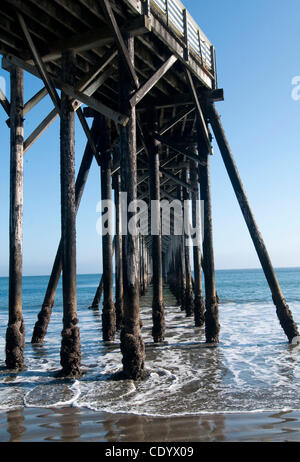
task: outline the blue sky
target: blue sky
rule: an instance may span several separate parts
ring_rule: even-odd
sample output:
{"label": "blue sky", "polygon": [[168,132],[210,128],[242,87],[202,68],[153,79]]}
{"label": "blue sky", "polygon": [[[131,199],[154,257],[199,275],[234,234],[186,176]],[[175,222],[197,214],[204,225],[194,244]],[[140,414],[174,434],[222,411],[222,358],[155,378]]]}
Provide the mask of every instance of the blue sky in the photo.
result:
{"label": "blue sky", "polygon": [[[292,78],[300,74],[299,48],[300,44],[299,20],[300,14],[300,0],[216,0],[212,2],[185,0],[184,4],[216,48],[219,85],[225,92],[225,102],[216,103],[218,108],[253,210],[275,266],[300,266],[300,216],[299,209],[300,187],[299,177],[300,165],[300,102],[292,99]],[[50,272],[60,235],[59,137],[58,119],[25,155],[24,162],[24,275],[46,274]],[[215,253],[216,269],[259,267],[259,263],[228,178],[217,146],[211,161]],[[100,173],[94,161],[77,218],[77,261],[78,273],[93,273],[101,271],[101,240],[96,231],[96,222],[99,217],[95,210],[100,194]],[[0,184],[0,277],[8,274],[8,209],[9,187],[9,134],[4,111],[0,107],[0,137],[1,141]],[[25,121],[25,138],[53,107],[46,97]],[[25,75],[25,101],[42,86],[38,79]],[[77,122],[76,143],[76,164],[78,169],[85,144],[85,138]],[[0,77],[4,77],[9,88],[8,74],[0,68]]]}

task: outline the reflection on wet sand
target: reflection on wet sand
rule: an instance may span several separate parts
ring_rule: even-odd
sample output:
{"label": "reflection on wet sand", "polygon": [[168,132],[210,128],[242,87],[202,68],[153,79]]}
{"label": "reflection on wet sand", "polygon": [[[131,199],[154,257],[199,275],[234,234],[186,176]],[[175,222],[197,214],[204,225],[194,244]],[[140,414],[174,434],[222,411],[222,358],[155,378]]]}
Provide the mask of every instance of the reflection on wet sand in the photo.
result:
{"label": "reflection on wet sand", "polygon": [[[0,441],[64,441],[68,442],[83,441],[116,442],[194,442],[251,441],[299,441],[300,420],[299,413],[293,412],[236,414],[211,414],[196,416],[170,418],[128,415],[115,415],[68,407],[59,409],[20,409],[0,414]],[[7,432],[3,430],[7,424]]]}
{"label": "reflection on wet sand", "polygon": [[18,409],[7,413],[7,431],[9,435],[9,442],[20,442],[22,441],[22,437],[24,434],[26,430],[26,428],[23,424],[25,419],[23,412],[23,410]]}

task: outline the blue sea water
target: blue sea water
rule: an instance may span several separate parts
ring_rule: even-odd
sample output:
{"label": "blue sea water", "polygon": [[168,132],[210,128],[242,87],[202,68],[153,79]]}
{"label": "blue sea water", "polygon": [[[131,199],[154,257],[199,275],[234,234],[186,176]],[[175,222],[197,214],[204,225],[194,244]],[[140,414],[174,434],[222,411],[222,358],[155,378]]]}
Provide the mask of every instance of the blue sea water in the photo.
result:
{"label": "blue sea water", "polygon": [[[169,294],[166,299],[167,344],[158,346],[153,344],[151,336],[151,293],[141,299],[142,332],[146,347],[146,366],[150,373],[149,378],[140,384],[132,381],[115,382],[110,379],[111,374],[121,369],[121,358],[118,334],[114,343],[104,344],[101,337],[101,312],[88,309],[93,299],[99,281],[100,275],[78,275],[78,304],[82,349],[82,367],[85,373],[79,380],[56,379],[55,374],[60,368],[60,336],[62,325],[62,290],[59,284],[54,308],[44,346],[34,346],[30,343],[33,327],[42,303],[49,276],[23,277],[23,311],[26,328],[26,370],[18,374],[5,370],[5,335],[7,324],[8,278],[0,278],[0,411],[22,407],[52,407],[73,406],[103,411],[165,416],[223,412],[242,412],[292,410],[300,410],[300,397],[299,392],[300,378],[299,345],[289,345],[276,317],[276,312],[262,270],[225,270],[216,272],[217,289],[220,300],[220,322],[221,326],[220,343],[216,348],[205,345],[204,329],[194,328],[193,319],[185,317]],[[300,268],[276,269],[279,281],[296,321],[300,326]]]}

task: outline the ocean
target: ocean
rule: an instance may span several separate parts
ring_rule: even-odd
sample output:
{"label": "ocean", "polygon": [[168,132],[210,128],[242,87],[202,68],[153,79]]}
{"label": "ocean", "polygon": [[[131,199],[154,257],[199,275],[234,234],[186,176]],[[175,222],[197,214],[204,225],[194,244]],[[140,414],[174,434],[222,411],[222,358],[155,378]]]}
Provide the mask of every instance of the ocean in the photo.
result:
{"label": "ocean", "polygon": [[[78,380],[58,379],[54,376],[60,368],[60,346],[62,323],[62,290],[59,284],[55,305],[44,346],[33,346],[30,342],[33,328],[42,303],[49,276],[23,277],[23,311],[26,328],[26,348],[25,352],[26,370],[18,374],[5,370],[5,336],[7,324],[8,278],[0,278],[0,413],[26,408],[62,409],[67,407],[107,413],[155,417],[193,416],[215,414],[300,411],[300,376],[299,345],[289,345],[279,323],[262,270],[216,270],[216,282],[220,303],[219,309],[221,329],[219,346],[215,347],[205,345],[204,328],[194,328],[193,318],[186,318],[169,294],[165,299],[166,323],[166,344],[154,346],[151,336],[151,293],[141,299],[142,332],[146,348],[146,367],[150,374],[145,381],[138,383],[131,381],[115,382],[111,380],[111,375],[122,368],[118,334],[114,343],[103,344],[101,332],[101,303],[99,312],[88,309],[93,299],[100,277],[99,275],[78,275],[78,311],[82,349],[82,368],[85,374]],[[296,321],[300,326],[300,268],[276,269],[277,276]]]}

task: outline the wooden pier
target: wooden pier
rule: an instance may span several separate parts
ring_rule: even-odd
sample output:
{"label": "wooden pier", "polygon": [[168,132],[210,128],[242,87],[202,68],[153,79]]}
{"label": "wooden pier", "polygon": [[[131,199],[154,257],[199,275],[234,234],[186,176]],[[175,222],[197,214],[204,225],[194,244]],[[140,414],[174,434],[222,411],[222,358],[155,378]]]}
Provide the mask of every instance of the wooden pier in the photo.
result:
{"label": "wooden pier", "polygon": [[[46,335],[60,275],[63,279],[63,321],[60,376],[77,377],[81,372],[80,334],[77,313],[76,268],[76,216],[93,159],[99,170],[99,195],[105,202],[114,198],[116,217],[115,237],[110,233],[102,235],[103,275],[91,306],[97,310],[103,295],[102,324],[104,341],[114,341],[116,329],[122,329],[120,334],[123,369],[118,378],[143,379],[146,375],[145,355],[140,316],[140,297],[151,284],[153,328],[153,342],[163,342],[167,327],[165,320],[164,284],[168,284],[172,293],[188,317],[194,317],[196,327],[205,325],[206,342],[218,344],[220,331],[217,289],[215,284],[210,169],[212,133],[215,137],[268,283],[281,325],[290,343],[299,334],[281,290],[261,235],[254,218],[216,108],[215,103],[224,99],[223,90],[218,88],[215,49],[180,0],[17,0],[2,0],[0,6],[0,50],[3,68],[11,74],[11,97],[0,92],[0,102],[3,109],[2,123],[6,122],[10,131],[10,249],[9,272],[9,317],[6,342],[6,364],[9,369],[22,370],[24,365],[25,324],[22,313],[22,230],[23,208],[23,156],[56,118],[60,117],[60,149],[61,211],[61,237],[47,289],[32,336],[32,342],[42,344]],[[23,135],[23,119],[46,95],[50,96],[53,106],[47,117],[29,134]],[[75,116],[79,119],[86,136],[86,144],[77,178],[74,169]],[[27,102],[23,101],[23,71],[42,79],[44,87]],[[167,222],[170,232],[165,232],[160,208],[150,206],[161,201],[171,202],[174,206]],[[199,200],[203,206],[202,240],[197,232],[192,251],[188,246],[190,225],[200,232]],[[188,224],[177,230],[177,216],[183,212]],[[148,210],[136,215],[142,200]],[[115,275],[115,300],[113,294],[113,279]],[[94,119],[89,129],[88,118]],[[205,283],[202,288],[202,270]]]}

